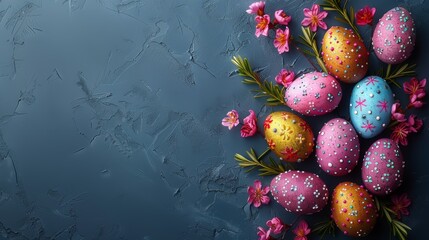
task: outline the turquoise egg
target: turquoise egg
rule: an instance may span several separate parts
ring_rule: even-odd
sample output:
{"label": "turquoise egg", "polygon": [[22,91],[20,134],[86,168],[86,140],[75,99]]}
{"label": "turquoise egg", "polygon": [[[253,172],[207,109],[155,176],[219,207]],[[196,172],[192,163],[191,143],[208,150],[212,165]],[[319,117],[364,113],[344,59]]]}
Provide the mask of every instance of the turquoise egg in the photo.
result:
{"label": "turquoise egg", "polygon": [[383,79],[377,76],[368,76],[355,85],[352,92],[350,102],[350,113],[351,121],[358,134],[364,138],[371,138],[376,136],[382,132],[389,125],[391,116],[391,108],[394,102],[393,95],[388,83]]}

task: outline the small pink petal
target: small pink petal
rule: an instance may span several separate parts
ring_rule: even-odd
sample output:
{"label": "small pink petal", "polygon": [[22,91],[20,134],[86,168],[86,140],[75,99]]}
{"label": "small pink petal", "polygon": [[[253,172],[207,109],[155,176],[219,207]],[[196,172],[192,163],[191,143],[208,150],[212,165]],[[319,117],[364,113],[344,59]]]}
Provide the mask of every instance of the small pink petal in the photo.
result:
{"label": "small pink petal", "polygon": [[253,202],[253,206],[257,208],[259,208],[261,205],[261,201],[255,198],[255,200]]}
{"label": "small pink petal", "polygon": [[420,82],[420,87],[423,88],[426,86],[426,79],[422,79]]}
{"label": "small pink petal", "polygon": [[260,180],[256,180],[255,179],[254,184],[255,189],[259,190],[260,188],[261,190],[262,184]]}
{"label": "small pink petal", "polygon": [[268,194],[270,192],[270,188],[271,187],[267,186],[263,188],[261,192],[263,192],[261,193],[265,195]]}
{"label": "small pink petal", "polygon": [[267,196],[262,196],[261,198],[261,202],[264,204],[268,204],[270,202],[270,198]]}
{"label": "small pink petal", "polygon": [[318,25],[319,24],[312,22],[310,26],[310,30],[313,32],[316,32],[317,31],[317,27]]}
{"label": "small pink petal", "polygon": [[325,22],[321,21],[319,21],[318,26],[323,29],[326,30],[327,28],[327,26]]}
{"label": "small pink petal", "polygon": [[325,11],[320,12],[318,15],[317,15],[319,19],[323,19],[327,17],[328,13]]}
{"label": "small pink petal", "polygon": [[311,11],[312,9],[312,15],[317,15],[319,12],[319,5],[317,4],[313,4],[312,7]]}
{"label": "small pink petal", "polygon": [[247,191],[248,191],[249,196],[250,194],[254,194],[255,193],[255,189],[253,187],[249,186]]}
{"label": "small pink petal", "polygon": [[302,20],[301,25],[305,26],[309,26],[312,22],[310,18],[306,18]]}
{"label": "small pink petal", "polygon": [[309,18],[312,17],[312,11],[310,9],[306,8],[304,8],[303,11],[304,15]]}

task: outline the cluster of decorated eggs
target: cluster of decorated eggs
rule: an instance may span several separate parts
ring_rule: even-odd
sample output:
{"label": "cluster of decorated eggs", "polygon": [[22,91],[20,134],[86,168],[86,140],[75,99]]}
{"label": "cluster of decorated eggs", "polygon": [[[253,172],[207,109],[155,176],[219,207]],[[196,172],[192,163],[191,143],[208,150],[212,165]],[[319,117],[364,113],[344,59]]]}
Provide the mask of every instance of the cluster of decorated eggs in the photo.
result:
{"label": "cluster of decorated eggs", "polygon": [[[267,117],[264,123],[265,138],[270,149],[284,161],[293,162],[303,161],[311,155],[314,146],[318,165],[326,173],[333,176],[342,176],[351,172],[358,164],[360,151],[359,136],[368,139],[376,137],[389,125],[391,117],[391,108],[394,102],[392,91],[384,79],[377,76],[364,76],[367,74],[369,53],[362,40],[351,30],[341,27],[331,27],[325,34],[322,44],[322,58],[329,73],[311,72],[298,77],[285,91],[285,103],[293,110],[305,116],[318,116],[331,112],[337,108],[342,98],[341,84],[337,81],[356,84],[351,94],[349,107],[350,121],[340,118],[333,119],[324,124],[315,140],[309,125],[301,118],[291,112],[274,112]],[[398,188],[403,180],[404,161],[399,147],[394,141],[385,138],[376,140],[365,153],[361,168],[363,186],[350,182],[340,183],[333,191],[331,201],[332,218],[344,234],[356,237],[365,236],[374,228],[378,215],[372,194],[379,195],[388,195]],[[288,211],[299,214],[312,214],[320,211],[328,204],[329,190],[319,175],[302,171],[287,171],[276,176],[270,184],[271,193],[276,201]],[[382,61],[389,64],[396,64],[404,61],[410,56],[415,44],[415,33],[414,22],[410,14],[406,9],[397,7],[384,14],[375,27],[372,43],[376,56]]]}

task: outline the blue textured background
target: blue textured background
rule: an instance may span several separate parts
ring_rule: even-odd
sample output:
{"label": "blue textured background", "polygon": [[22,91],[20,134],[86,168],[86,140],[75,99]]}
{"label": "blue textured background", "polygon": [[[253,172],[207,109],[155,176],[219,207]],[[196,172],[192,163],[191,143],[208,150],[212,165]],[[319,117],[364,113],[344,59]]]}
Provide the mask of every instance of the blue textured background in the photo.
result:
{"label": "blue textured background", "polygon": [[[295,51],[279,56],[272,45],[272,38],[255,38],[253,18],[244,12],[252,0],[0,0],[0,238],[11,239],[256,239],[256,228],[274,215],[289,223],[296,218],[273,203],[257,210],[246,205],[246,188],[258,177],[256,173],[247,174],[236,166],[233,155],[253,147],[260,152],[267,148],[263,138],[241,139],[237,128],[230,132],[219,123],[226,112],[235,107],[243,117],[253,108],[261,121],[272,111],[288,108],[265,108],[262,101],[254,100],[248,86],[244,86],[234,74],[230,58],[237,54],[247,57],[254,66],[263,69],[262,76],[272,79],[283,66],[298,72],[310,69],[310,65]],[[405,155],[407,161],[405,187],[412,197],[411,216],[404,219],[413,229],[409,239],[418,239],[426,233],[429,210],[427,146],[429,141],[429,111],[427,107],[417,112],[426,124],[422,133],[412,136]],[[429,9],[429,1],[355,1],[349,1],[358,9],[367,4],[377,7],[376,20],[386,11],[398,5],[406,7],[412,12],[417,26],[418,46],[413,58],[418,64],[418,77],[429,77],[428,61],[429,24],[425,23]],[[303,7],[310,7],[313,1],[288,1],[268,0],[266,11],[271,14],[281,7],[293,16],[292,33],[298,36]],[[332,186],[343,180],[359,181],[359,169],[350,176],[335,178],[322,173],[313,157],[297,167],[317,173]],[[306,117],[316,134],[327,120],[335,116],[347,117],[348,99],[344,98],[337,112],[318,118]],[[370,239],[388,239],[386,223],[378,224]],[[328,211],[306,218],[311,224],[328,215]],[[369,45],[370,28],[365,26],[361,30]],[[373,56],[371,64],[373,72],[381,66]],[[344,86],[345,96],[351,92],[351,86]],[[363,142],[363,151],[371,144],[371,140]],[[330,13],[328,24],[332,26],[334,13]],[[271,179],[267,177],[262,179],[266,185]]]}

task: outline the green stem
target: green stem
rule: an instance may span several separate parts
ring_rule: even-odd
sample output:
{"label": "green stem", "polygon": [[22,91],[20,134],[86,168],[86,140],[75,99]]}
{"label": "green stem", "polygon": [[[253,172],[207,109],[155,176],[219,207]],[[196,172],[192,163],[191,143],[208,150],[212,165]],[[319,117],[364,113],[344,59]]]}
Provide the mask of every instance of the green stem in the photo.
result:
{"label": "green stem", "polygon": [[[319,51],[315,37],[316,33],[310,32],[312,31],[308,28],[310,27],[301,27],[303,35],[304,36],[301,36],[302,43],[313,52],[313,54],[316,59],[318,64],[322,70],[323,72],[328,73],[328,71],[324,64]],[[312,63],[313,67],[315,66]],[[299,48],[296,49],[300,50]]]}
{"label": "green stem", "polygon": [[388,127],[388,128],[392,128],[400,123],[401,122],[394,120],[396,121],[391,122]]}
{"label": "green stem", "polygon": [[[340,6],[341,2],[341,0],[325,0],[324,9],[329,11],[330,10],[334,10],[338,12],[344,20],[354,31],[360,40],[362,40],[362,39],[356,26],[353,22],[354,16],[350,16],[349,17],[349,13],[346,8],[347,2],[346,0],[345,3],[343,7]],[[352,15],[354,13],[350,14]]]}
{"label": "green stem", "polygon": [[301,49],[295,44],[292,43],[294,42],[290,43],[293,44],[297,50],[299,52],[303,55],[310,64],[316,71],[317,69],[317,68],[314,64]]}
{"label": "green stem", "polygon": [[248,84],[252,84],[257,85],[259,89],[252,92],[256,92],[255,98],[263,97],[267,97],[267,104],[272,106],[281,105],[285,105],[284,94],[284,88],[281,88],[273,83],[266,80],[264,81],[261,80],[258,73],[253,70],[249,63],[247,59],[239,56],[234,56],[231,61],[236,66],[240,76],[246,77],[245,78],[242,83]]}
{"label": "green stem", "polygon": [[258,156],[258,160],[260,160],[268,154],[271,150],[270,148],[267,148],[262,154]]}
{"label": "green stem", "polygon": [[394,69],[393,68],[391,64],[388,64],[386,71],[386,73],[383,77],[384,79],[389,81],[391,82],[399,88],[403,87],[394,80],[402,77],[415,76],[415,72],[416,64],[411,64],[405,63],[398,66]]}
{"label": "green stem", "polygon": [[[346,18],[346,20],[350,26],[354,31],[360,40],[363,41],[361,36],[360,36],[359,32],[357,28],[351,21],[348,17],[349,16],[345,15],[344,13],[342,14],[344,18]],[[347,16],[347,18],[345,17]]]}

